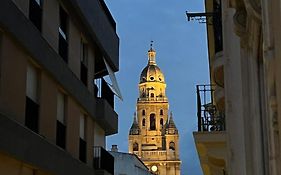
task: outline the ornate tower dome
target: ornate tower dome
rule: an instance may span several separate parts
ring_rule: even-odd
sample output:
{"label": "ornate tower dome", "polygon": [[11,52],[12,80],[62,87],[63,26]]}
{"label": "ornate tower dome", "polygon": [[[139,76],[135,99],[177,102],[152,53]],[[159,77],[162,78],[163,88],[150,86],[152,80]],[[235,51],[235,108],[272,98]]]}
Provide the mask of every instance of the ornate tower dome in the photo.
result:
{"label": "ornate tower dome", "polygon": [[155,50],[152,48],[152,44],[151,47],[148,51],[148,64],[142,71],[140,77],[140,83],[149,82],[160,82],[165,83],[164,76],[162,72],[158,66],[157,66],[155,58],[156,54]]}
{"label": "ornate tower dome", "polygon": [[164,99],[166,95],[165,93],[166,85],[163,72],[162,73],[161,69],[157,66],[155,56],[156,58],[156,52],[152,47],[152,43],[149,50],[148,51],[148,63],[146,67],[142,70],[140,77],[139,89],[140,95],[139,99],[153,101],[162,98],[162,100],[166,100]]}

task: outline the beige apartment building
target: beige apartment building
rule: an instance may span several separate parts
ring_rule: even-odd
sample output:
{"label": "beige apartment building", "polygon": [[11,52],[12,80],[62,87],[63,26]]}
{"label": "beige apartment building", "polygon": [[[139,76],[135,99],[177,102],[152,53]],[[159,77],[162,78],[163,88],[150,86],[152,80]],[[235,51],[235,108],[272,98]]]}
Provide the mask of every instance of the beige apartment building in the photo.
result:
{"label": "beige apartment building", "polygon": [[[117,133],[118,125],[118,117],[114,109],[114,92],[118,95],[118,87],[114,78],[114,74],[119,68],[119,39],[116,33],[116,24],[103,0],[1,0],[0,5],[0,175],[74,175],[113,174],[114,168],[114,159],[105,149],[105,137]],[[112,79],[114,86],[110,87],[103,77],[109,74]]]}
{"label": "beige apartment building", "polygon": [[[281,1],[257,0],[205,0],[207,19],[213,22],[207,22],[209,57],[211,85],[198,86],[198,131],[193,133],[200,161],[204,174],[209,175],[217,175],[221,174],[236,175],[281,175],[281,169],[280,155],[281,151],[281,137],[280,133],[281,129],[281,45]],[[210,88],[205,91],[207,100],[203,101],[204,88]]]}

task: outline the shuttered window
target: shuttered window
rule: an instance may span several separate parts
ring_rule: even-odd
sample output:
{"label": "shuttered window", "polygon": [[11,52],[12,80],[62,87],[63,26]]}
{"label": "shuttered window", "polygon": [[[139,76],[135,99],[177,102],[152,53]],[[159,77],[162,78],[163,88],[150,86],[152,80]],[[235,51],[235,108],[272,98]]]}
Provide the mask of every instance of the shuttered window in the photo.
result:
{"label": "shuttered window", "polygon": [[80,117],[80,134],[79,134],[81,139],[84,139],[85,141],[85,117],[86,116],[82,115]]}
{"label": "shuttered window", "polygon": [[57,97],[57,116],[56,139],[56,144],[62,148],[65,149],[66,139],[66,132],[65,115],[65,98],[66,98],[64,94],[60,92],[58,92]]}
{"label": "shuttered window", "polygon": [[39,101],[38,100],[37,96],[38,92],[37,93],[38,81],[38,77],[37,70],[32,65],[28,64],[27,70],[26,87],[26,96],[28,97],[35,102]]}
{"label": "shuttered window", "polygon": [[60,23],[58,31],[59,33],[59,53],[60,55],[67,64],[68,61],[68,35],[67,31],[68,27],[68,15],[65,10],[61,7],[59,9],[59,15]]}
{"label": "shuttered window", "polygon": [[38,127],[39,119],[39,113],[38,94],[38,73],[36,69],[33,65],[29,64],[28,64],[27,68],[26,83],[26,95],[25,114],[25,124],[28,128],[37,133],[38,133],[39,129]]}
{"label": "shuttered window", "polygon": [[79,136],[80,134],[79,143],[79,158],[81,161],[86,163],[87,151],[86,152],[87,148],[87,143],[85,137],[85,129],[86,117],[85,115],[81,115],[80,118],[80,131]]}
{"label": "shuttered window", "polygon": [[65,122],[65,98],[64,94],[63,94],[59,92],[57,96],[57,120],[61,122],[63,125]]}
{"label": "shuttered window", "polygon": [[80,79],[86,87],[88,84],[88,52],[87,45],[81,38],[81,46],[80,53],[81,51],[80,60],[81,60],[80,63]]}

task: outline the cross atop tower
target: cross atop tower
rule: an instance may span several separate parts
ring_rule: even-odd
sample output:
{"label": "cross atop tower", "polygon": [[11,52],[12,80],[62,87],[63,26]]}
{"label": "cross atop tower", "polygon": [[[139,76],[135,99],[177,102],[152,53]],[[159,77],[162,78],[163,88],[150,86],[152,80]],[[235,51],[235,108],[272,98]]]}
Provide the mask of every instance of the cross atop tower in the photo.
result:
{"label": "cross atop tower", "polygon": [[154,49],[153,48],[153,41],[151,41],[150,46],[150,48],[148,52],[148,60],[149,58],[148,63],[150,65],[156,65],[156,60],[155,59],[156,53]]}

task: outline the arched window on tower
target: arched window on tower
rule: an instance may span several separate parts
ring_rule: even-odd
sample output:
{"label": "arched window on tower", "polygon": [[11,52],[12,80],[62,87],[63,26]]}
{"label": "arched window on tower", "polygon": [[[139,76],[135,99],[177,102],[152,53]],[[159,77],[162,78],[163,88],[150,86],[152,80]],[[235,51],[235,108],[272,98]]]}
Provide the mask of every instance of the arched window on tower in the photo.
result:
{"label": "arched window on tower", "polygon": [[142,92],[142,94],[141,94],[144,99],[145,96],[145,91],[143,87]]}
{"label": "arched window on tower", "polygon": [[145,126],[145,118],[143,118],[142,122],[142,126]]}
{"label": "arched window on tower", "polygon": [[135,142],[133,145],[133,151],[138,151],[138,143]]}
{"label": "arched window on tower", "polygon": [[156,130],[156,126],[155,123],[156,125],[155,120],[155,114],[150,114],[150,130]]}
{"label": "arched window on tower", "polygon": [[154,93],[151,93],[151,97],[154,98]]}
{"label": "arched window on tower", "polygon": [[145,110],[142,110],[142,114],[144,117],[145,113]]}
{"label": "arched window on tower", "polygon": [[160,115],[163,115],[163,109],[160,110]]}
{"label": "arched window on tower", "polygon": [[160,87],[160,92],[159,97],[160,97],[164,96],[162,94],[162,89]]}
{"label": "arched window on tower", "polygon": [[174,151],[175,149],[175,144],[172,140],[169,144],[169,149]]}
{"label": "arched window on tower", "polygon": [[162,129],[163,127],[163,118],[160,119],[160,125]]}

